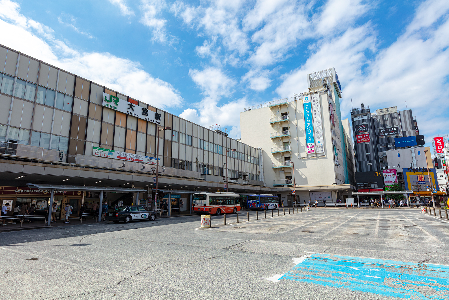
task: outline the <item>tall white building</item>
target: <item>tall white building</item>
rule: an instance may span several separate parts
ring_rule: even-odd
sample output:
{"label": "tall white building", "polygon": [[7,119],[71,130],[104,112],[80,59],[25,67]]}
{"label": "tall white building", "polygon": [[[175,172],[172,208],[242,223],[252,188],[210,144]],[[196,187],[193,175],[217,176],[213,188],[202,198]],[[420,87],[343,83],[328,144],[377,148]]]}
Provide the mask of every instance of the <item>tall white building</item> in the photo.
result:
{"label": "tall white building", "polygon": [[[282,197],[285,205],[290,201],[325,200],[329,203],[335,202],[337,198],[343,199],[350,191],[353,183],[354,165],[354,157],[349,130],[344,128],[340,112],[341,87],[335,69],[333,68],[307,75],[309,90],[292,98],[274,101],[243,111],[240,116],[241,141],[253,147],[261,147],[263,154],[264,184],[274,187],[285,187]],[[296,199],[291,196],[293,190],[295,191]]]}

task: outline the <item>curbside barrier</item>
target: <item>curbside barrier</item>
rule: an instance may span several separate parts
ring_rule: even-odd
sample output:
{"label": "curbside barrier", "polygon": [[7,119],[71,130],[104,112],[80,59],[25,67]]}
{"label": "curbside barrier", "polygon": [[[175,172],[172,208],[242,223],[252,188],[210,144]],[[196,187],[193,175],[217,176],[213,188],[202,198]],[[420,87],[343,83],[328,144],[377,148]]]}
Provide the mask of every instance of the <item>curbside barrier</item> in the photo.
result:
{"label": "curbside barrier", "polygon": [[201,228],[211,228],[211,216],[209,215],[201,215]]}
{"label": "curbside barrier", "polygon": [[226,225],[226,214],[224,214],[224,225]]}
{"label": "curbside barrier", "polygon": [[247,212],[247,219],[248,223],[250,218],[249,217],[249,212]]}
{"label": "curbside barrier", "polygon": [[239,223],[239,214],[237,211],[236,218],[237,219],[236,223]]}

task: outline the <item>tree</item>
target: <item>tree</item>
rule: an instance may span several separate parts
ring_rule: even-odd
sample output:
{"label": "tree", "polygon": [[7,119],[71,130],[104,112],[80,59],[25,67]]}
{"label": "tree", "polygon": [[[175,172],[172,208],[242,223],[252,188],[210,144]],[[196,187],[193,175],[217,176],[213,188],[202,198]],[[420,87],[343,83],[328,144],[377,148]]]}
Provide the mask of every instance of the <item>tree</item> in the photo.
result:
{"label": "tree", "polygon": [[[395,184],[388,186],[385,187],[385,190],[388,191],[403,191],[402,185],[401,184],[395,183]],[[402,194],[392,194],[388,195],[388,197],[394,200],[402,200],[404,199],[404,195]]]}

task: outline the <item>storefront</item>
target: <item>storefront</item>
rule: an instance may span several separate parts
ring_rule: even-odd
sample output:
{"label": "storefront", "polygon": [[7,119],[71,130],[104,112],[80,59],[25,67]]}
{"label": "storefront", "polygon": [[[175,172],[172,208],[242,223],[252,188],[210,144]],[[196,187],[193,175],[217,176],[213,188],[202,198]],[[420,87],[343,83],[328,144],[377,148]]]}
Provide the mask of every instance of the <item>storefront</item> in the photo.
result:
{"label": "storefront", "polygon": [[[0,189],[0,201],[2,205],[6,203],[10,203],[10,214],[33,213],[31,214],[46,215],[48,212],[48,207],[50,203],[50,191],[27,187],[20,187],[2,186]],[[64,208],[67,203],[73,207],[73,215],[78,217],[79,210],[83,197],[83,192],[79,191],[61,191],[55,190],[54,195],[54,202],[57,208],[56,217],[58,219],[63,219],[65,216],[65,212]]]}

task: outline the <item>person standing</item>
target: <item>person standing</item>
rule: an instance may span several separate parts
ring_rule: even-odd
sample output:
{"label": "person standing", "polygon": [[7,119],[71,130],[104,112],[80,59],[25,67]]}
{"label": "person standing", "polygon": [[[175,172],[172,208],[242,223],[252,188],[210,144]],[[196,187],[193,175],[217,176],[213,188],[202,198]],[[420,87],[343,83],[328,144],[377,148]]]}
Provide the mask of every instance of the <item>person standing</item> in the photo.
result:
{"label": "person standing", "polygon": [[53,203],[51,215],[51,222],[55,222],[56,220],[57,204],[55,203]]}
{"label": "person standing", "polygon": [[67,203],[65,207],[65,223],[69,223],[69,217],[72,213],[72,211],[73,207],[69,205],[71,204]]}
{"label": "person standing", "polygon": [[2,205],[1,213],[2,219],[2,225],[5,226],[6,226],[6,220],[7,219],[3,218],[7,216],[7,213],[9,209],[8,206],[9,208],[9,203],[7,203]]}
{"label": "person standing", "polygon": [[106,201],[105,200],[102,206],[102,219],[104,222],[108,209],[108,205]]}
{"label": "person standing", "polygon": [[325,208],[326,206],[326,199],[323,199],[323,202]]}

